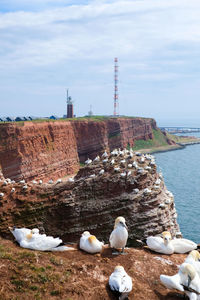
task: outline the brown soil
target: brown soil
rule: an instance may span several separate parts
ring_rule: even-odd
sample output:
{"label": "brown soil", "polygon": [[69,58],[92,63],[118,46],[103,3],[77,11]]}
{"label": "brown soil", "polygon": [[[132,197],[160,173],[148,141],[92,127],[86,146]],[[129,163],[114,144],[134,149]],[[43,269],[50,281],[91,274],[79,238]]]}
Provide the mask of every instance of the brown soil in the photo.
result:
{"label": "brown soil", "polygon": [[113,270],[116,265],[122,265],[133,280],[133,289],[130,295],[129,299],[138,300],[176,300],[184,298],[182,292],[170,291],[161,285],[159,278],[160,274],[167,274],[171,275],[177,273],[177,266],[183,262],[186,256],[176,254],[169,256],[156,254],[146,249],[133,248],[126,249],[127,255],[113,256],[109,248],[105,248],[102,254],[90,255],[79,250],[55,253],[32,251],[27,249],[23,249],[11,241],[0,239],[0,268],[1,272],[0,283],[0,300],[17,299],[21,300],[42,299],[57,299],[72,300],[83,299],[91,300],[115,299],[108,287],[108,279]]}

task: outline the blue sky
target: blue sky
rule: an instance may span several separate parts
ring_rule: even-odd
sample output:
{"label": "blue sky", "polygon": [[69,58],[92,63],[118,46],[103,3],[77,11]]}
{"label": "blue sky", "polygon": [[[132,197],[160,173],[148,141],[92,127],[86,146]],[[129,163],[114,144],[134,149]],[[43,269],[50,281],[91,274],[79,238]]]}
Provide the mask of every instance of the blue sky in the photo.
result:
{"label": "blue sky", "polygon": [[61,116],[66,112],[65,94],[68,87],[74,102],[76,116],[87,115],[91,104],[94,114],[104,114],[109,115],[113,113],[113,66],[114,56],[119,58],[119,108],[120,114],[136,116],[153,117],[157,120],[159,125],[181,125],[200,126],[199,112],[200,108],[200,20],[199,16],[200,8],[200,0],[120,0],[107,1],[103,0],[92,1],[48,0],[0,0],[0,108],[0,116],[21,116],[26,115],[47,116],[54,114]]}

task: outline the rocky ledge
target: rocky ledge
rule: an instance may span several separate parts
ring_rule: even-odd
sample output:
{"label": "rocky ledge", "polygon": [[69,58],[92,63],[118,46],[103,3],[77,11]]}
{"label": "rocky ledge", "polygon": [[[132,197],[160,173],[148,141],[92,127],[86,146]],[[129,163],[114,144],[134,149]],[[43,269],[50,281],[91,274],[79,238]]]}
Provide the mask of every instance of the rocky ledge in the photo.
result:
{"label": "rocky ledge", "polygon": [[123,153],[117,155],[113,154],[88,163],[85,167],[81,168],[74,178],[64,180],[51,181],[47,184],[32,182],[27,184],[23,181],[16,183],[8,179],[0,181],[0,234],[4,237],[11,237],[8,230],[8,226],[27,227],[38,227],[41,231],[54,236],[59,236],[66,242],[74,242],[79,240],[81,234],[84,230],[88,230],[107,243],[116,217],[121,215],[125,217],[129,230],[129,245],[133,245],[138,239],[143,240],[148,236],[158,234],[168,229],[174,237],[179,231],[179,227],[176,220],[177,216],[173,196],[166,188],[161,174],[157,173],[155,161],[152,156],[124,151]]}

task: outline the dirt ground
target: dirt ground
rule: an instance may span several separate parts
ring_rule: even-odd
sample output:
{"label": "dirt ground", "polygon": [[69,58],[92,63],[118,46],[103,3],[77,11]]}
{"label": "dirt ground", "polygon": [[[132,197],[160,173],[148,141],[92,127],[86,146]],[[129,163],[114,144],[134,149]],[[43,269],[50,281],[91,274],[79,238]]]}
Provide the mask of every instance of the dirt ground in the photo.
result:
{"label": "dirt ground", "polygon": [[175,254],[170,256],[162,255],[151,252],[147,249],[134,248],[126,249],[126,255],[113,256],[109,248],[105,248],[102,254],[91,255],[79,250],[63,252],[40,252],[21,248],[13,242],[8,240],[0,239],[0,300],[29,300],[34,299],[38,300],[49,299],[55,299],[74,300],[80,299],[90,300],[116,299],[108,287],[108,279],[113,270],[116,265],[122,265],[133,280],[133,289],[128,299],[139,300],[179,300],[184,298],[183,293],[176,291],[170,291],[161,285],[159,278],[160,274],[174,275],[177,271],[177,265],[180,265],[185,259],[186,255]]}

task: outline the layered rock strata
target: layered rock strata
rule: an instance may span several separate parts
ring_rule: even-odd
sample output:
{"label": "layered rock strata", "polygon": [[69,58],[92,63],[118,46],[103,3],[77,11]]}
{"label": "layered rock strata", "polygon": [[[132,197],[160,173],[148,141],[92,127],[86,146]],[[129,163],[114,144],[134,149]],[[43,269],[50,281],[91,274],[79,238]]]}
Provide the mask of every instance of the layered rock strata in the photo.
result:
{"label": "layered rock strata", "polygon": [[70,174],[77,171],[79,167],[79,161],[77,151],[76,141],[73,129],[70,122],[47,122],[39,123],[25,122],[22,126],[14,124],[0,124],[0,164],[4,176],[18,181],[22,179],[31,180],[36,177],[42,179],[58,178],[67,174]]}
{"label": "layered rock strata", "polygon": [[88,120],[40,122],[36,123],[30,122],[0,124],[0,164],[4,177],[8,177],[17,181],[24,179],[29,181],[35,178],[46,180],[58,178],[65,175],[72,174],[78,170],[79,166],[79,158],[82,163],[89,157],[94,158],[99,152],[103,152],[106,149],[122,148],[134,145],[134,141],[140,139],[149,139],[153,137],[153,129],[160,130],[156,127],[156,123],[153,119],[137,118],[108,118],[100,121]]}
{"label": "layered rock strata", "polygon": [[148,236],[158,234],[168,229],[174,237],[179,230],[176,218],[177,216],[173,196],[166,188],[161,174],[157,173],[155,161],[152,156],[128,153],[123,152],[119,155],[110,155],[101,159],[91,163],[80,169],[75,178],[66,181],[49,184],[25,183],[20,183],[0,182],[0,191],[3,195],[0,200],[0,234],[5,237],[9,237],[8,226],[27,227],[37,227],[48,234],[55,236],[59,236],[66,242],[70,242],[78,241],[83,231],[88,230],[108,243],[109,236],[113,228],[114,221],[117,216],[125,216],[129,231],[129,243],[133,242],[138,239],[144,239]]}
{"label": "layered rock strata", "polygon": [[112,150],[115,148],[124,148],[128,146],[133,147],[134,145],[134,141],[140,139],[145,140],[153,138],[153,129],[158,130],[155,120],[146,118],[112,118],[105,120],[96,122],[88,120],[89,121],[72,121],[72,126],[73,126],[77,142],[77,146],[79,158],[81,162],[84,162],[88,157],[93,158],[100,152],[106,149]]}

